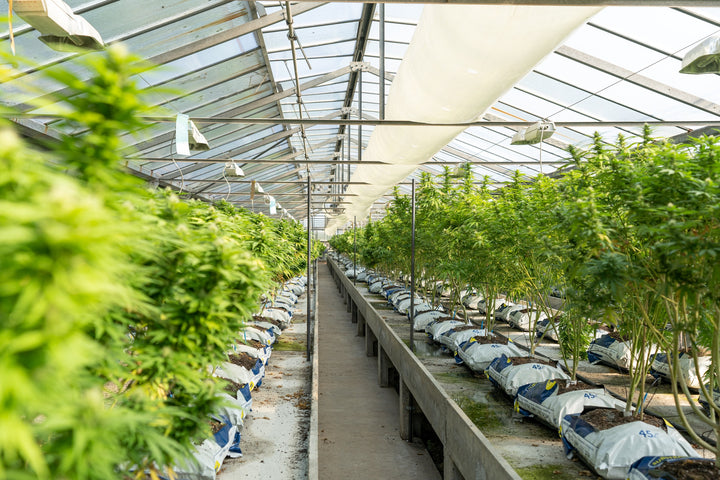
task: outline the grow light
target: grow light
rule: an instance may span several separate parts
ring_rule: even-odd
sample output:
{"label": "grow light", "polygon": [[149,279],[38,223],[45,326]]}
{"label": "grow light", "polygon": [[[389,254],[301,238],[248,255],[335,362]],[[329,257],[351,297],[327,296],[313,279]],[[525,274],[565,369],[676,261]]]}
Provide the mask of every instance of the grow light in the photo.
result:
{"label": "grow light", "polygon": [[230,177],[244,177],[245,175],[243,171],[240,166],[233,162],[225,163],[224,175]]}
{"label": "grow light", "polygon": [[526,145],[539,143],[553,135],[555,131],[555,126],[553,122],[547,121],[542,121],[531,125],[525,129],[519,129],[511,139],[511,145]]}
{"label": "grow light", "polygon": [[104,43],[99,33],[89,22],[79,15],[75,15],[70,7],[64,2],[60,0],[15,0],[13,7],[16,14],[41,33],[39,39],[55,50],[62,51],[95,50],[100,50],[104,48]]}
{"label": "grow light", "polygon": [[689,51],[683,58],[681,66],[680,73],[693,74],[716,73],[720,73],[720,36],[715,36],[706,39]]}

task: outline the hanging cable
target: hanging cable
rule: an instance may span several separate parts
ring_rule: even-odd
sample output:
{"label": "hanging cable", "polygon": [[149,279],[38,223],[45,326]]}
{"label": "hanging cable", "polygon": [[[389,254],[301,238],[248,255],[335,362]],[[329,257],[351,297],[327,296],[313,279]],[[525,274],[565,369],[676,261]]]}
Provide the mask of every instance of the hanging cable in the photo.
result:
{"label": "hanging cable", "polygon": [[174,157],[173,149],[175,141],[175,137],[173,136],[172,140],[171,138],[170,149],[171,159],[181,177],[181,185],[179,194],[181,195],[183,193],[185,185],[184,175],[182,170],[179,166]]}
{"label": "hanging cable", "polygon": [[231,193],[231,186],[229,181],[225,173],[225,169],[223,167],[223,177],[225,180],[228,188],[228,192],[225,198],[225,201],[227,201]]}
{"label": "hanging cable", "polygon": [[[291,9],[291,5],[289,1],[286,2],[286,23],[288,27],[288,39],[290,40],[296,93],[298,108],[299,118],[302,119],[302,113],[303,105],[302,96],[300,88],[297,55],[295,44],[298,40],[293,25],[293,19]],[[305,160],[309,160],[308,149],[307,147],[308,143],[304,125],[300,125],[300,130]],[[309,177],[310,173],[309,164],[306,163],[306,171]]]}

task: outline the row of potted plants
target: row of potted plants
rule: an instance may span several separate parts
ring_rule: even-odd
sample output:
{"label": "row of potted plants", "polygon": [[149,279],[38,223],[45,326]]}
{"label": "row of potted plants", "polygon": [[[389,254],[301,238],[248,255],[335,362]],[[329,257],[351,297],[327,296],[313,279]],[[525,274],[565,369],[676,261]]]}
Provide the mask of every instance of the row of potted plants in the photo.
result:
{"label": "row of potted plants", "polygon": [[[528,323],[531,351],[535,346],[536,326],[542,315],[553,317],[550,293],[553,289],[564,292],[563,315],[558,318],[557,336],[572,379],[599,323],[619,333],[634,350],[627,365],[629,398],[626,414],[643,418],[644,408],[632,410],[632,403],[642,405],[646,395],[645,381],[657,352],[665,354],[681,423],[686,424],[681,398],[689,399],[693,409],[718,437],[720,408],[711,392],[717,387],[720,358],[720,304],[717,255],[720,251],[719,207],[720,203],[720,143],[716,137],[705,137],[681,145],[655,140],[647,129],[642,137],[632,141],[621,137],[611,146],[598,139],[585,151],[571,149],[565,174],[529,179],[517,174],[503,188],[492,191],[485,185],[474,186],[468,165],[458,185],[448,168],[438,183],[427,174],[420,179],[416,203],[416,262],[420,288],[428,288],[427,296],[437,303],[436,282],[451,286],[453,305],[459,305],[460,292],[469,286],[487,299],[499,298],[501,291],[509,298],[523,299],[532,304],[536,314]],[[358,259],[366,266],[398,279],[409,273],[410,242],[398,242],[398,238],[410,239],[410,198],[397,192],[383,219],[366,225],[356,231]],[[696,363],[709,359],[710,367],[698,388],[708,403],[710,415],[702,412],[682,374],[680,355]],[[341,253],[352,254],[352,231],[334,237],[330,244]],[[492,332],[497,304],[488,302],[486,326]],[[691,431],[693,441],[718,455],[717,447]]]}
{"label": "row of potted plants", "polygon": [[[123,134],[142,135],[145,98],[156,93],[140,90],[135,79],[148,68],[118,46],[101,53],[79,57],[76,66],[95,72],[91,82],[79,82],[72,72],[55,67],[39,71],[42,81],[63,85],[56,95],[43,95],[37,107],[58,116],[57,127],[68,134],[41,147],[28,145],[5,120],[0,126],[0,329],[0,477],[98,479],[135,477],[140,474],[174,476],[172,467],[179,459],[192,458],[194,446],[211,437],[210,417],[226,404],[219,392],[226,385],[210,374],[214,367],[228,360],[227,350],[260,305],[261,296],[304,270],[306,245],[304,229],[296,223],[274,220],[235,208],[223,202],[212,205],[166,191],[153,191],[123,170]],[[13,68],[2,68],[0,81],[18,74]],[[17,57],[7,63],[22,68]]]}

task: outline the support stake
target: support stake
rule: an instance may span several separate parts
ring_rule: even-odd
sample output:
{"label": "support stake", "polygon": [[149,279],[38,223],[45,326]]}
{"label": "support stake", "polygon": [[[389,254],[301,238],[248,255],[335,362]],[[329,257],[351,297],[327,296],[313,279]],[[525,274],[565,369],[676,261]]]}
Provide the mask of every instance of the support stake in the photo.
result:
{"label": "support stake", "polygon": [[410,345],[411,351],[415,352],[414,337],[414,309],[415,287],[415,216],[416,212],[415,185],[415,180],[413,177],[411,185],[411,273],[411,286],[410,309]]}
{"label": "support stake", "polygon": [[306,304],[306,360],[310,362],[311,352],[311,294],[312,290],[311,261],[311,234],[312,230],[311,213],[311,196],[312,188],[310,176],[308,174],[307,183],[307,261]]}

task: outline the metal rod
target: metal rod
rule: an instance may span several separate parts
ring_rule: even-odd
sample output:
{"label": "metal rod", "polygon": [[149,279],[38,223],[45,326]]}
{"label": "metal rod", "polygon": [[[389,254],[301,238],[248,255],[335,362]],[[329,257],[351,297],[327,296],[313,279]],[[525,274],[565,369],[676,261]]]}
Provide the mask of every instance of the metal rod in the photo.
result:
{"label": "metal rod", "polygon": [[311,354],[311,290],[312,285],[311,266],[311,230],[312,232],[311,205],[312,188],[310,176],[307,179],[307,261],[306,304],[306,360],[309,361]]}
{"label": "metal rod", "polygon": [[[361,162],[357,160],[340,160],[336,159],[300,161],[288,160],[254,159],[202,159],[186,158],[184,159],[175,159],[179,163],[185,162],[190,163],[215,164],[222,164],[230,162],[240,163],[285,164],[294,164],[299,163],[320,164],[324,165],[331,164],[346,165],[359,164],[392,165],[391,163],[369,160],[364,160]],[[474,165],[514,165],[523,166],[536,164],[531,161],[526,162],[508,161],[426,161],[419,165],[458,165],[468,163]],[[171,159],[163,157],[127,157],[125,161],[134,161],[164,163],[172,163]],[[556,164],[566,164],[569,160],[560,160],[556,161],[543,161],[543,165]],[[343,142],[341,157],[345,157],[344,149],[345,147]]]}
{"label": "metal rod", "polygon": [[[222,184],[226,184],[226,180],[214,180],[192,179],[185,179],[184,183],[199,183]],[[264,180],[268,183],[273,184],[304,184],[305,180],[290,180],[286,181],[276,180]],[[342,183],[344,182],[326,181],[315,181],[314,184],[332,185],[335,184]],[[252,180],[228,180],[228,183],[235,183],[248,184],[252,183]],[[164,179],[161,177],[157,179],[165,182],[169,182],[171,181],[180,183],[181,179]],[[346,182],[343,184],[370,185],[366,182]]]}
{"label": "metal rod", "polygon": [[354,276],[353,281],[353,285],[356,285],[357,270],[356,268],[357,264],[357,218],[358,217],[354,216],[353,223],[353,245],[354,251],[353,268]]}
{"label": "metal rod", "polygon": [[380,21],[379,28],[379,48],[380,64],[379,87],[379,116],[381,120],[385,120],[385,3],[380,3],[379,8]]}
{"label": "metal rod", "polygon": [[[322,125],[407,126],[472,127],[505,127],[518,128],[527,127],[538,122],[516,121],[484,121],[443,123],[429,122],[421,122],[406,120],[354,119],[321,119],[301,118],[297,119],[281,118],[240,118],[218,117],[191,117],[192,121],[197,124],[255,124],[300,125]],[[597,127],[642,127],[646,125],[651,126],[687,126],[702,127],[710,125],[720,125],[719,122],[694,120],[619,121],[562,121],[554,122],[556,127],[588,128]],[[3,118],[56,118],[58,115],[26,113],[22,114],[2,115]],[[144,116],[139,118],[147,121],[172,123],[176,121],[175,117],[157,116]]]}
{"label": "metal rod", "polygon": [[415,216],[416,212],[415,191],[415,179],[412,179],[411,188],[411,263],[410,268],[411,282],[410,305],[410,345],[411,351],[415,352],[414,337],[414,319],[415,279]]}
{"label": "metal rod", "polygon": [[[363,96],[362,79],[362,68],[358,73],[358,119],[362,119]],[[358,161],[362,161],[362,126],[361,123],[358,127],[358,156],[357,154]]]}

